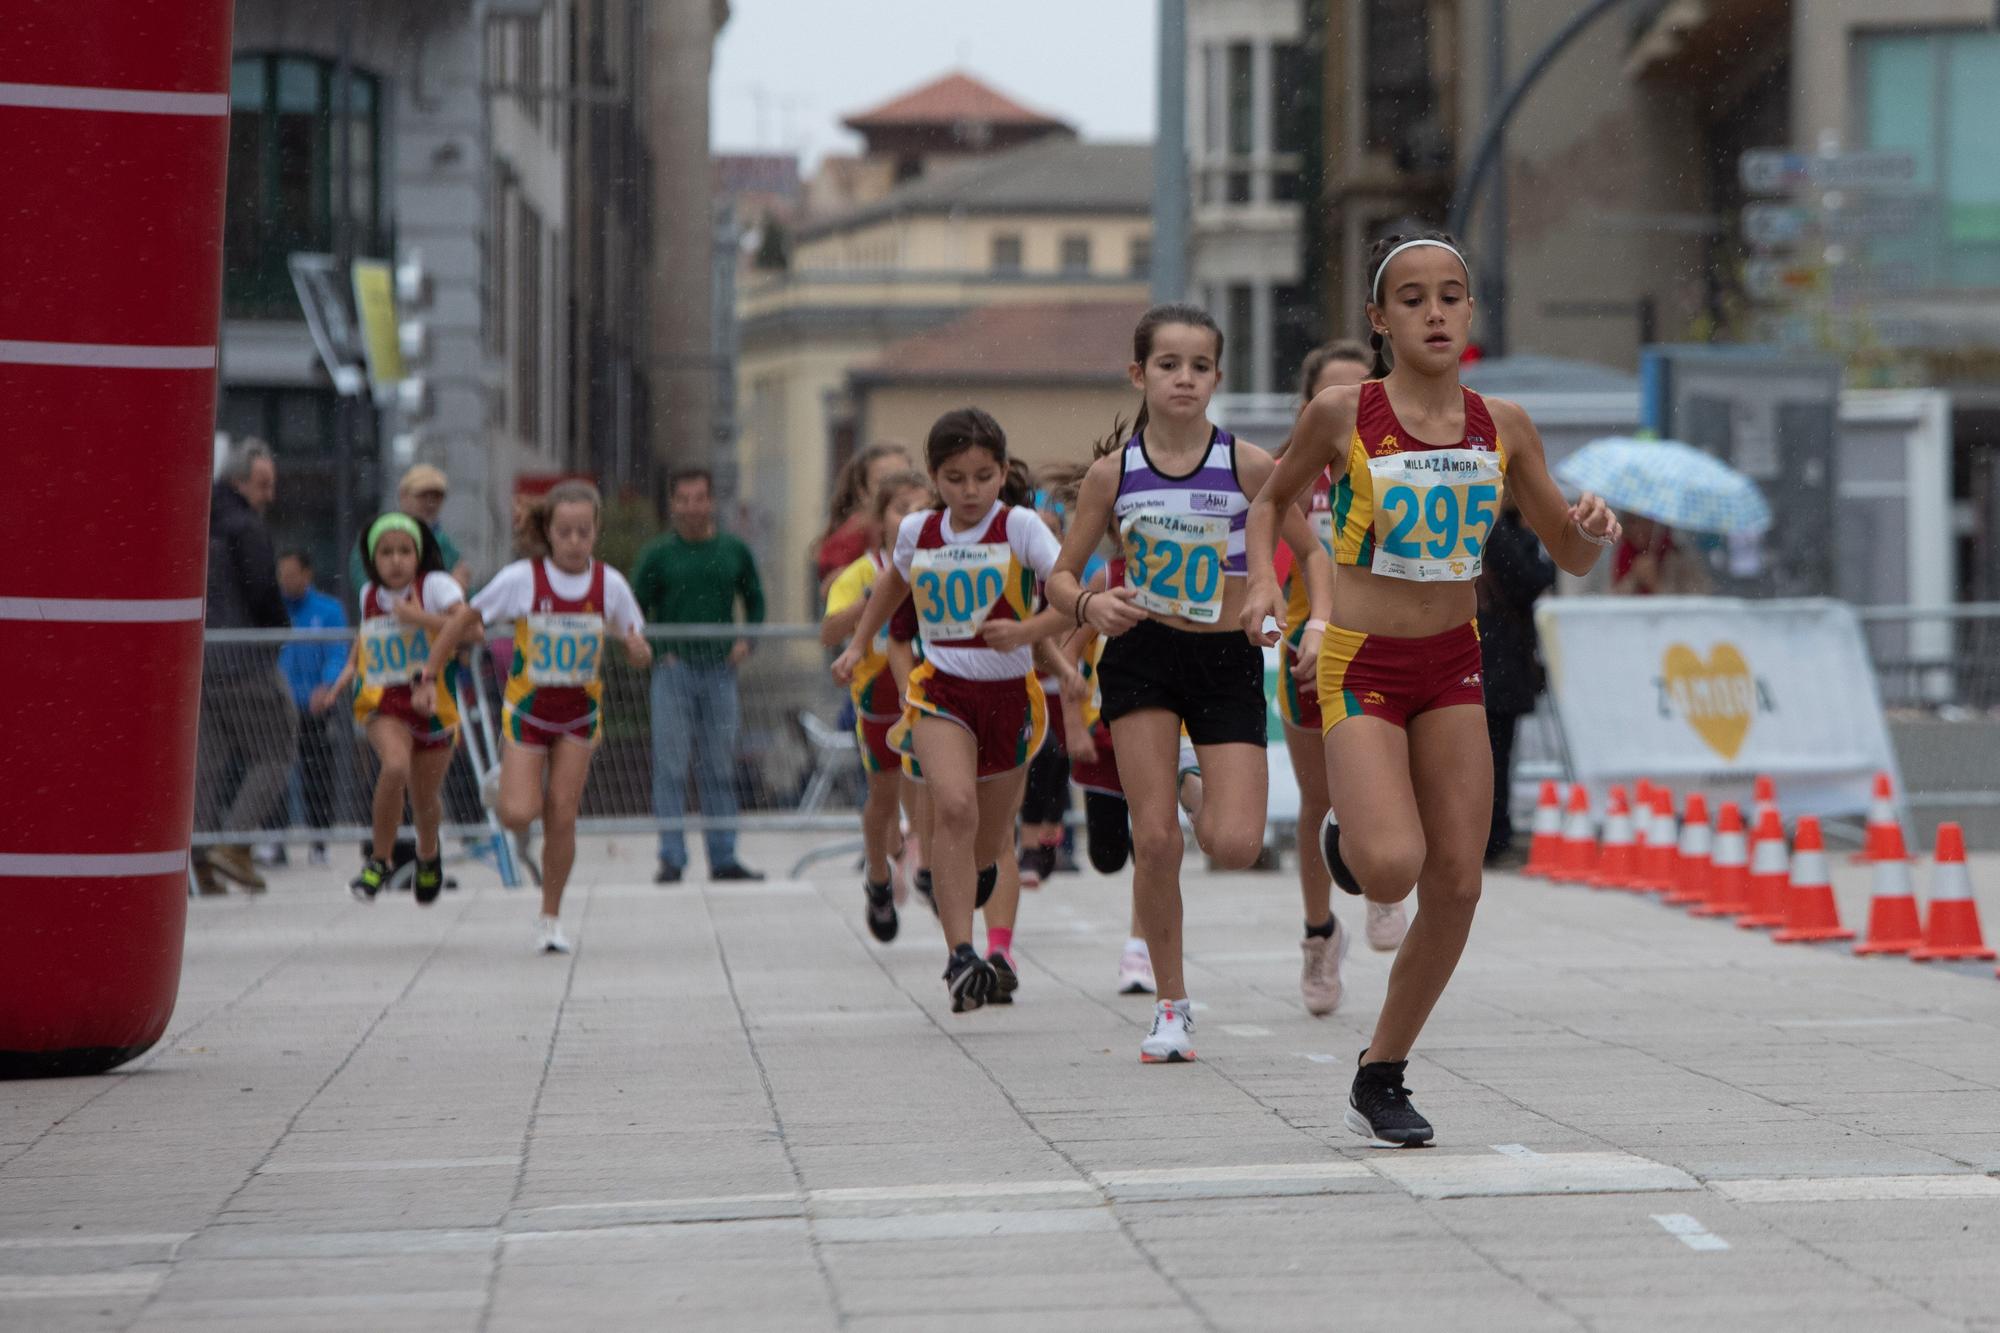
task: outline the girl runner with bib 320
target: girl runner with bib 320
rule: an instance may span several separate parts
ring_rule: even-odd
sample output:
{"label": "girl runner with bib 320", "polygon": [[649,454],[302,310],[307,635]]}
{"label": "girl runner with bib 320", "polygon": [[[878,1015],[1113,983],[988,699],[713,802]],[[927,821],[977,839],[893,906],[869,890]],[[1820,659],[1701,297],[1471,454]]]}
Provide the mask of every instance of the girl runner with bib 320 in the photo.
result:
{"label": "girl runner with bib 320", "polygon": [[1415,885],[1420,903],[1391,971],[1386,997],[1351,1089],[1345,1124],[1380,1147],[1418,1146],[1433,1138],[1432,1127],[1411,1104],[1404,1078],[1408,1055],[1462,954],[1479,896],[1493,775],[1485,718],[1474,584],[1505,482],[1511,482],[1520,511],[1563,569],[1581,576],[1620,534],[1616,517],[1595,495],[1567,505],[1548,473],[1541,442],[1528,416],[1515,404],[1483,398],[1458,382],[1472,307],[1469,267],[1449,237],[1431,233],[1379,241],[1371,255],[1370,322],[1379,363],[1386,342],[1395,366],[1383,377],[1319,392],[1302,415],[1284,457],[1250,509],[1247,537],[1252,585],[1242,612],[1247,628],[1283,603],[1270,566],[1278,523],[1323,470],[1331,468],[1336,580],[1332,622],[1319,651],[1318,693],[1332,818],[1322,828],[1322,851],[1336,883],[1375,902],[1400,901]]}
{"label": "girl runner with bib 320", "polygon": [[[1001,854],[1010,848],[1028,762],[1046,737],[1045,699],[1033,675],[1033,640],[1018,623],[1031,619],[1035,583],[1053,568],[1059,545],[1032,505],[1032,489],[1011,476],[1005,436],[995,419],[975,407],[940,416],[926,438],[926,464],[943,507],[908,514],[896,534],[889,567],[881,571],[849,646],[831,666],[835,679],[846,685],[871,649],[876,635],[908,597],[913,604],[924,660],[908,677],[904,718],[896,737],[916,757],[932,806],[927,841],[937,912],[950,951],[944,976],[954,1013],[975,1010],[995,999],[1014,977],[977,953],[972,943],[974,913],[998,888]],[[1009,636],[994,631],[1016,621]]]}
{"label": "girl runner with bib 320", "polygon": [[[1259,620],[1248,640],[1235,631],[1245,596],[1245,511],[1273,467],[1271,455],[1210,425],[1206,410],[1221,378],[1222,332],[1205,310],[1186,304],[1148,309],[1135,328],[1130,380],[1144,397],[1130,437],[1116,428],[1085,476],[1048,596],[1053,607],[1108,637],[1099,668],[1102,716],[1109,725],[1131,821],[1134,906],[1148,947],[1158,996],[1152,1025],[1139,1050],[1145,1063],[1181,1062],[1195,1058],[1182,964],[1180,870],[1184,846],[1177,805],[1186,802],[1200,846],[1221,869],[1247,868],[1261,851],[1267,819],[1267,703],[1260,646],[1279,641]],[[1286,515],[1286,538],[1306,567],[1312,590],[1304,651],[1315,656],[1330,601],[1331,568],[1302,513]],[[1117,534],[1119,575],[1101,592],[1082,587],[1084,566],[1107,533]],[[1183,725],[1193,753],[1182,752]]]}
{"label": "girl runner with bib 320", "polygon": [[611,637],[618,638],[631,665],[642,668],[651,662],[651,647],[640,633],[643,618],[625,577],[592,558],[602,509],[598,491],[585,481],[562,481],[527,510],[519,537],[530,558],[509,563],[470,603],[486,623],[514,623],[514,649],[504,693],[502,754],[497,814],[508,829],[523,834],[538,816],[543,820],[542,909],[533,943],[537,953],[568,953],[571,949],[558,924],[561,904],[575,855],[577,817],[595,748],[602,731],[602,668]]}

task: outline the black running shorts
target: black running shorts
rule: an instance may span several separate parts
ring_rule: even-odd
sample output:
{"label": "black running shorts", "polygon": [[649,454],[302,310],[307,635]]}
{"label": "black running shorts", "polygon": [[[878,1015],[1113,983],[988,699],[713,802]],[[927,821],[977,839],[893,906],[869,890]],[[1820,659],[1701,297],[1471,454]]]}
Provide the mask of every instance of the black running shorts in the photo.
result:
{"label": "black running shorts", "polygon": [[1159,708],[1178,715],[1195,745],[1242,743],[1266,746],[1268,705],[1264,691],[1264,662],[1261,650],[1237,631],[1196,632],[1177,629],[1149,619],[1107,642],[1100,661],[1101,713],[1107,722],[1144,709]]}

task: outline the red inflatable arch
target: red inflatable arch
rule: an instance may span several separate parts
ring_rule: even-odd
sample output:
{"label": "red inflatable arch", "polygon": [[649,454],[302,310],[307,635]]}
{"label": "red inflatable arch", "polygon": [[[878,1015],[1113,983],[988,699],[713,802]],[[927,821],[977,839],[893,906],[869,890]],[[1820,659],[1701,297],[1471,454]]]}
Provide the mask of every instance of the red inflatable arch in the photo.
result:
{"label": "red inflatable arch", "polygon": [[179,986],[197,718],[218,338],[232,8],[231,0],[12,0],[0,53],[0,459],[5,459],[5,554],[0,560],[0,685],[6,716],[0,809],[0,1076],[102,1072],[148,1049],[164,1033]]}

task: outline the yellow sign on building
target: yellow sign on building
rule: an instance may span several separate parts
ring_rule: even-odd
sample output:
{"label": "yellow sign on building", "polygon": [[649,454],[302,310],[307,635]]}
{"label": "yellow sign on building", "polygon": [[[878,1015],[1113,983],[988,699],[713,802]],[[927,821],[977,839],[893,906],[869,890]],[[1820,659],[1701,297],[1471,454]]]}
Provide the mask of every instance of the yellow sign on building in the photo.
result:
{"label": "yellow sign on building", "polygon": [[405,375],[398,335],[392,264],[385,260],[357,259],[352,263],[352,278],[357,316],[365,359],[374,396],[379,404],[393,395],[396,385]]}

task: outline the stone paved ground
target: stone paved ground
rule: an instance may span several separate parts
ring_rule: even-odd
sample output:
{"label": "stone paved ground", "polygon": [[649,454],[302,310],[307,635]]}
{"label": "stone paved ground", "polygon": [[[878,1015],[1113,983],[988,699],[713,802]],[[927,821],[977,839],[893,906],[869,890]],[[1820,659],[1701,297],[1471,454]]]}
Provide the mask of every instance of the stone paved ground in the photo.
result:
{"label": "stone paved ground", "polygon": [[[892,948],[867,941],[846,870],[804,882],[653,889],[629,842],[593,848],[566,916],[580,947],[572,960],[529,956],[530,902],[478,868],[435,910],[352,904],[323,874],[289,871],[266,899],[193,903],[183,998],[168,1039],[130,1070],[96,1079],[0,1084],[0,1328],[973,1330],[1398,1329],[2000,1328],[2000,988],[1989,966],[1932,967],[1789,947],[1629,897],[1494,879],[1468,957],[1410,1076],[1440,1140],[1429,1152],[1369,1152],[1338,1123],[1347,1075],[1383,989],[1386,961],[1357,951],[1341,1013],[1315,1022],[1295,997],[1297,908],[1289,875],[1194,876],[1188,920],[1202,1062],[1142,1068],[1134,1051],[1150,1006],[1110,992],[1125,917],[1122,882],[1064,877],[1026,904],[1020,1005],[956,1018],[945,1008],[935,925],[912,917]],[[767,839],[746,846],[764,865],[785,866],[800,844]],[[1989,923],[2000,865],[1984,864]]]}

